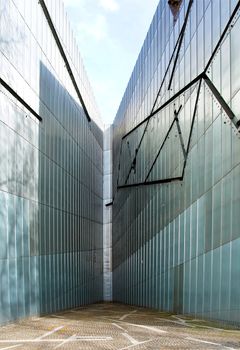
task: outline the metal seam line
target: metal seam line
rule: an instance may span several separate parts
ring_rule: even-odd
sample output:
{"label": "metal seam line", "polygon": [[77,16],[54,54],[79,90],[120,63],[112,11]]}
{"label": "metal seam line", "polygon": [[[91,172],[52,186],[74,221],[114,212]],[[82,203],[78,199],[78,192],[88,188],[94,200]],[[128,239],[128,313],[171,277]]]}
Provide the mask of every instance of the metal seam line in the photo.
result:
{"label": "metal seam line", "polygon": [[48,10],[44,0],[39,0],[39,4],[41,5],[42,9],[50,28],[57,45],[61,55],[64,61],[65,65],[77,94],[84,111],[86,117],[89,123],[91,119],[83,99],[79,89],[76,81],[64,50],[56,30]]}
{"label": "metal seam line", "polygon": [[22,99],[1,77],[0,79],[0,84],[13,96],[25,107],[40,121],[42,121],[42,117],[31,108],[29,104]]}

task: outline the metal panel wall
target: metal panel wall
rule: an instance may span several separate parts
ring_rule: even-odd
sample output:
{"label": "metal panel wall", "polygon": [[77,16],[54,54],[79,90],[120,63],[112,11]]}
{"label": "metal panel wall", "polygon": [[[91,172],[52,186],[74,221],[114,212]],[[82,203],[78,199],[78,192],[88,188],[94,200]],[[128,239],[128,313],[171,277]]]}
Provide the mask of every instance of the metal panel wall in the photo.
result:
{"label": "metal panel wall", "polygon": [[[166,0],[161,0],[159,4],[114,122],[113,151],[113,299],[118,301],[182,313],[188,313],[200,317],[240,323],[240,266],[238,262],[240,251],[240,191],[239,178],[240,174],[239,103],[240,90],[239,65],[240,48],[238,41],[240,32],[239,1],[227,0],[183,1],[176,21]],[[145,185],[153,181],[163,182],[156,185]],[[146,117],[153,115],[144,122]]]}
{"label": "metal panel wall", "polygon": [[104,129],[104,141],[103,164],[103,175],[104,173],[103,182],[103,198],[104,202],[103,211],[103,301],[112,301],[112,204],[111,206],[112,200],[112,125],[106,125]]}
{"label": "metal panel wall", "polygon": [[[3,0],[0,4],[0,84],[0,269],[0,323],[36,314],[53,312],[97,301],[103,298],[102,270],[103,264],[102,236],[103,232],[103,167],[102,163],[103,145],[103,135],[101,122],[98,112],[76,43],[72,35],[62,2],[53,0],[46,3],[90,115],[93,122],[88,122],[40,4],[37,0]],[[41,117],[42,121],[37,120],[36,115]]]}

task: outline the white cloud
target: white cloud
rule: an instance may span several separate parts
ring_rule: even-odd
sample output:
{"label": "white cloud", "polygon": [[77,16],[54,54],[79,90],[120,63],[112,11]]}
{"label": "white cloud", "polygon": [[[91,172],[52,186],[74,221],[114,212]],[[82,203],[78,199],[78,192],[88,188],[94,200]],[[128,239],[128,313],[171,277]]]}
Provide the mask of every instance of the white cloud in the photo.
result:
{"label": "white cloud", "polygon": [[119,10],[119,5],[116,0],[99,0],[99,5],[105,10],[111,12],[115,12]]}
{"label": "white cloud", "polygon": [[63,1],[65,5],[66,8],[68,6],[71,7],[73,6],[76,7],[81,5],[83,1],[81,0],[63,0]]}
{"label": "white cloud", "polygon": [[84,39],[86,39],[90,38],[99,41],[106,38],[107,36],[107,21],[105,16],[101,15],[97,15],[94,21],[88,22],[80,22],[78,25],[78,32],[80,37]]}

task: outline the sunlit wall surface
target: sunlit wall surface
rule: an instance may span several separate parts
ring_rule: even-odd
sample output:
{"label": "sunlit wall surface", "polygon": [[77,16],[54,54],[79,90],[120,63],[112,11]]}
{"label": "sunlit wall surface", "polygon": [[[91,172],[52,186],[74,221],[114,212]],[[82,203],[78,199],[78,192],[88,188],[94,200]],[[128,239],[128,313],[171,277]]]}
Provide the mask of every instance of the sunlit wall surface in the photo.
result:
{"label": "sunlit wall surface", "polygon": [[[161,0],[154,17],[114,122],[113,153],[113,299],[118,301],[182,313],[192,314],[200,317],[240,323],[240,214],[240,141],[239,137],[240,99],[240,51],[239,38],[240,34],[239,1],[229,0],[182,1],[178,15],[174,18],[167,0]],[[145,118],[152,115],[153,116],[137,127]]]}
{"label": "sunlit wall surface", "polygon": [[103,165],[103,198],[104,202],[103,211],[103,301],[112,301],[112,204],[111,206],[112,200],[112,125],[106,125],[104,129],[104,142]]}
{"label": "sunlit wall surface", "polygon": [[[0,5],[0,191],[0,323],[40,313],[47,313],[96,301],[102,300],[102,229],[103,198],[102,157],[103,141],[101,121],[76,43],[72,35],[62,2],[55,0],[46,1],[46,4],[88,111],[93,121],[88,122],[52,32],[44,14],[41,4],[36,0],[1,0]],[[36,114],[41,117],[42,121],[37,120]]]}

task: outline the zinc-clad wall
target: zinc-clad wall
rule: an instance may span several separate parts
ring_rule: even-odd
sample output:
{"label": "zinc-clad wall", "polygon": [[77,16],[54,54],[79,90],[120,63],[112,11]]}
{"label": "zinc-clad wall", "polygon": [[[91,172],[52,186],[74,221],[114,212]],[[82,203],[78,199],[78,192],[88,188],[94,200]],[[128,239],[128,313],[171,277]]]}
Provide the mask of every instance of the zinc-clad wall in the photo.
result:
{"label": "zinc-clad wall", "polygon": [[[136,165],[129,171],[146,124],[142,125],[121,142],[122,137],[150,114],[160,86],[164,82],[154,110],[161,106],[196,77],[203,72],[232,14],[239,2],[234,0],[215,0],[193,1],[170,90],[168,88],[173,67],[173,60],[164,81],[164,76],[186,15],[189,1],[183,1],[175,24],[167,1],[161,0],[159,4],[114,122],[113,153],[113,300],[182,313],[188,313],[200,317],[240,323],[240,267],[239,263],[240,245],[240,187],[239,183],[240,169],[240,142],[238,130],[220,105],[205,81],[201,79],[169,103],[150,120],[136,158]],[[240,27],[239,10],[229,25],[220,46],[216,52],[206,73],[239,121],[240,116],[239,99],[240,94],[239,41]],[[189,141],[189,149],[183,181],[163,184],[117,189],[118,186],[144,182],[159,149],[163,145],[160,154],[146,181],[162,180],[181,176],[185,163],[176,121],[165,141],[166,136],[177,110],[185,151]],[[193,121],[195,106],[196,113]]]}
{"label": "zinc-clad wall", "polygon": [[88,110],[93,121],[88,123],[40,5],[36,0],[3,0],[0,4],[0,76],[42,119],[42,123],[9,92],[0,83],[0,274],[0,324],[27,316],[52,312],[102,300],[102,275],[103,253],[102,249],[103,219],[103,172],[102,165],[103,137],[101,121],[87,77],[61,1],[45,1],[59,35]]}
{"label": "zinc-clad wall", "polygon": [[103,181],[103,197],[104,201],[103,214],[103,301],[112,301],[112,207],[110,203],[112,202],[112,125],[106,125],[104,129],[104,141],[103,164],[103,172],[104,176]]}

